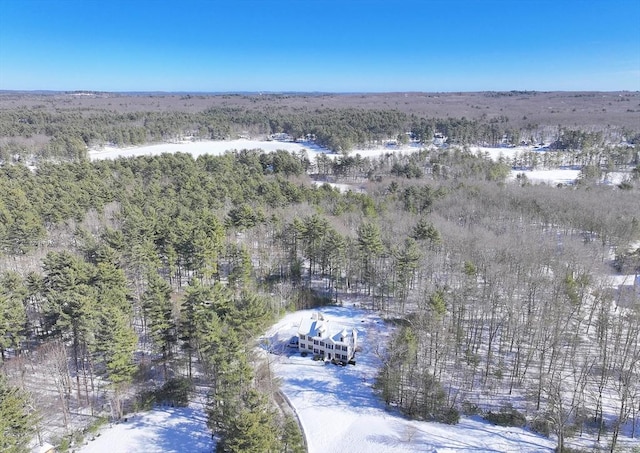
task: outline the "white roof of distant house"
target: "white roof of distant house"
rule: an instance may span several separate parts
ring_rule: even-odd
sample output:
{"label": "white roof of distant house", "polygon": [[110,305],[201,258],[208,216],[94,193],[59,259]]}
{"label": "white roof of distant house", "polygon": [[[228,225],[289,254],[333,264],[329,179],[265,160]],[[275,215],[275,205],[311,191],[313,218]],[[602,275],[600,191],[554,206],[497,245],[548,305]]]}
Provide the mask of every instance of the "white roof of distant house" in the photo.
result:
{"label": "white roof of distant house", "polygon": [[335,342],[343,342],[351,335],[355,333],[352,329],[351,332],[345,327],[336,323],[331,322],[318,312],[314,312],[310,318],[302,318],[298,331],[298,335],[307,335],[311,337],[318,337],[329,338]]}
{"label": "white roof of distant house", "polygon": [[308,335],[314,337],[326,330],[325,322],[326,324],[329,321],[325,319],[321,313],[314,312],[310,318],[303,318],[300,323],[298,331],[299,334]]}

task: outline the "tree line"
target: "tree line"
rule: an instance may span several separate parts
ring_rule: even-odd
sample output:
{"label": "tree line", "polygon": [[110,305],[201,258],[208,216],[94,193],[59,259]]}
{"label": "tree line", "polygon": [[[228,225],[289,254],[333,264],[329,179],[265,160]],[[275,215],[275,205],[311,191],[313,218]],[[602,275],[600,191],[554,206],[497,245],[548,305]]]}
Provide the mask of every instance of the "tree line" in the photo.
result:
{"label": "tree line", "polygon": [[[337,152],[347,152],[354,148],[392,140],[404,143],[410,138],[429,145],[438,133],[451,145],[483,144],[487,146],[516,145],[525,142],[533,144],[548,140],[556,150],[581,150],[603,145],[611,141],[607,130],[592,132],[554,125],[550,133],[548,125],[529,124],[524,127],[511,126],[508,116],[484,117],[476,119],[423,117],[394,110],[343,108],[336,109],[328,108],[287,112],[266,107],[256,110],[237,107],[215,107],[192,113],[177,111],[156,112],[144,111],[124,113],[102,110],[84,112],[72,111],[49,111],[43,106],[34,108],[21,108],[0,111],[0,162],[60,159],[74,161],[86,159],[88,147],[106,144],[121,146],[139,145],[150,142],[161,142],[185,137],[221,140],[233,138],[240,134],[266,136],[277,133],[286,133],[294,139],[312,138],[317,144]],[[624,131],[626,143],[637,143],[640,131]]]}

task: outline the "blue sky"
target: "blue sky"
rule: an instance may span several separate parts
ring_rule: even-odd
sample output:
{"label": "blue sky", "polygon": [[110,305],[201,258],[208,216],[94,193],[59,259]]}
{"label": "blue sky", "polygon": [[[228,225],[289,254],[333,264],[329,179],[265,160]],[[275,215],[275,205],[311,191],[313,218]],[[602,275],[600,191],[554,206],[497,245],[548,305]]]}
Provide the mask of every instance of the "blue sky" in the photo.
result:
{"label": "blue sky", "polygon": [[253,0],[201,1],[126,0],[0,0],[0,90],[184,91],[189,92],[288,91],[363,92],[402,91],[567,90],[640,90],[640,0]]}

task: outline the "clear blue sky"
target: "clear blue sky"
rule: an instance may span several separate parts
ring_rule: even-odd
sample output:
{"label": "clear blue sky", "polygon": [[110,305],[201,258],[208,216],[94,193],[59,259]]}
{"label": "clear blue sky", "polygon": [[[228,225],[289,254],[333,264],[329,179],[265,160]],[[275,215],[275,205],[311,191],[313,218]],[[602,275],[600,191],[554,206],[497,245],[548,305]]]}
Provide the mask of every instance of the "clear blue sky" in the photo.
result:
{"label": "clear blue sky", "polygon": [[640,0],[237,0],[217,1],[191,0],[173,1],[153,0],[0,0],[0,89],[35,90],[166,91],[210,92],[229,91],[317,91],[340,92],[525,90],[640,90]]}

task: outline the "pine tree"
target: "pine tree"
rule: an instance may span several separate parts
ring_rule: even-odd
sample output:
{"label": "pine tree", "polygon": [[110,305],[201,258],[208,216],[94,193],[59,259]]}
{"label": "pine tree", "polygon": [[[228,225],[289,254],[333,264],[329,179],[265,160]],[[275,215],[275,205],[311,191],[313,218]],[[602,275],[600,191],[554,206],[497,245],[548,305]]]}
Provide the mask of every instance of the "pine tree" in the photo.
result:
{"label": "pine tree", "polygon": [[114,392],[114,399],[117,416],[121,417],[123,413],[121,401],[121,395],[131,382],[136,369],[134,361],[134,354],[137,344],[137,336],[131,324],[131,315],[123,311],[118,307],[113,305],[101,307],[97,327],[94,349],[98,357],[104,364],[107,378],[110,382]]}
{"label": "pine tree", "polygon": [[147,326],[150,335],[156,346],[162,353],[164,371],[166,376],[167,368],[167,362],[172,355],[173,347],[177,340],[176,333],[176,324],[173,313],[173,307],[171,298],[172,290],[170,286],[161,276],[156,273],[150,273],[148,279],[148,287],[142,297],[142,305]]}
{"label": "pine tree", "polygon": [[192,237],[193,261],[193,266],[197,273],[206,282],[211,282],[212,278],[218,276],[218,260],[223,247],[224,229],[220,221],[207,210],[198,214],[199,226],[193,232]]}
{"label": "pine tree", "polygon": [[439,245],[442,241],[440,234],[436,228],[431,223],[427,221],[425,217],[422,217],[414,227],[412,231],[411,237],[416,240],[428,240],[432,248],[433,247]]}
{"label": "pine tree", "polygon": [[84,356],[88,353],[88,345],[94,333],[97,309],[96,294],[96,288],[90,285],[93,268],[78,257],[68,252],[50,252],[44,260],[45,277],[44,282],[44,294],[47,300],[52,322],[53,334],[66,338],[71,338],[72,344],[73,359],[75,365],[78,396],[80,399],[80,371],[86,372]]}
{"label": "pine tree", "polygon": [[216,343],[210,350],[211,352],[212,390],[209,396],[208,414],[209,426],[224,437],[232,430],[238,414],[243,409],[243,398],[250,391],[253,377],[251,368],[248,362],[245,344],[231,326],[223,325],[219,337],[215,339]]}
{"label": "pine tree", "polygon": [[385,248],[381,238],[380,230],[377,225],[370,223],[365,223],[359,227],[358,231],[357,244],[361,259],[362,265],[362,281],[366,283],[367,287],[367,293],[371,294],[372,284],[375,282],[377,274],[377,263],[378,259],[383,253]]}
{"label": "pine tree", "polygon": [[253,267],[250,254],[246,246],[240,246],[230,245],[229,258],[231,269],[228,276],[229,287],[233,288],[236,292],[249,287],[251,280],[251,276],[253,271]]}
{"label": "pine tree", "polygon": [[418,268],[420,257],[420,252],[417,247],[416,241],[411,238],[407,238],[404,243],[404,247],[396,252],[396,292],[401,304],[401,309],[404,313],[404,309],[408,296],[409,292],[413,287],[415,275]]}
{"label": "pine tree", "polygon": [[213,311],[211,305],[213,296],[213,292],[210,287],[203,286],[199,280],[193,280],[187,289],[181,305],[179,327],[182,344],[181,349],[187,353],[188,367],[188,376],[192,377],[192,365],[194,353],[196,353],[201,340],[199,333],[199,321],[202,317],[201,314],[203,310]]}
{"label": "pine tree", "polygon": [[286,416],[282,430],[282,453],[305,453],[304,440],[299,426],[294,416]]}
{"label": "pine tree", "polygon": [[328,228],[326,239],[323,244],[322,267],[323,271],[327,270],[329,277],[329,292],[335,289],[335,302],[337,302],[338,294],[337,290],[340,277],[345,267],[346,257],[347,242],[345,238],[333,228]]}
{"label": "pine tree", "polygon": [[0,276],[0,355],[4,361],[6,349],[11,348],[15,350],[19,348],[21,342],[25,337],[26,313],[23,301],[26,296],[26,290],[22,284],[20,277],[16,274],[12,272],[8,272]]}
{"label": "pine tree", "polygon": [[222,442],[224,451],[231,453],[267,453],[279,451],[280,443],[277,433],[276,416],[275,411],[271,409],[265,397],[254,390],[250,390],[243,399],[242,403],[243,407],[234,414],[230,423],[226,423],[227,429],[223,436]]}
{"label": "pine tree", "polygon": [[4,376],[0,375],[0,450],[4,453],[25,453],[29,451],[28,445],[32,436],[33,424],[28,411],[28,401],[26,395],[17,388],[8,385]]}

